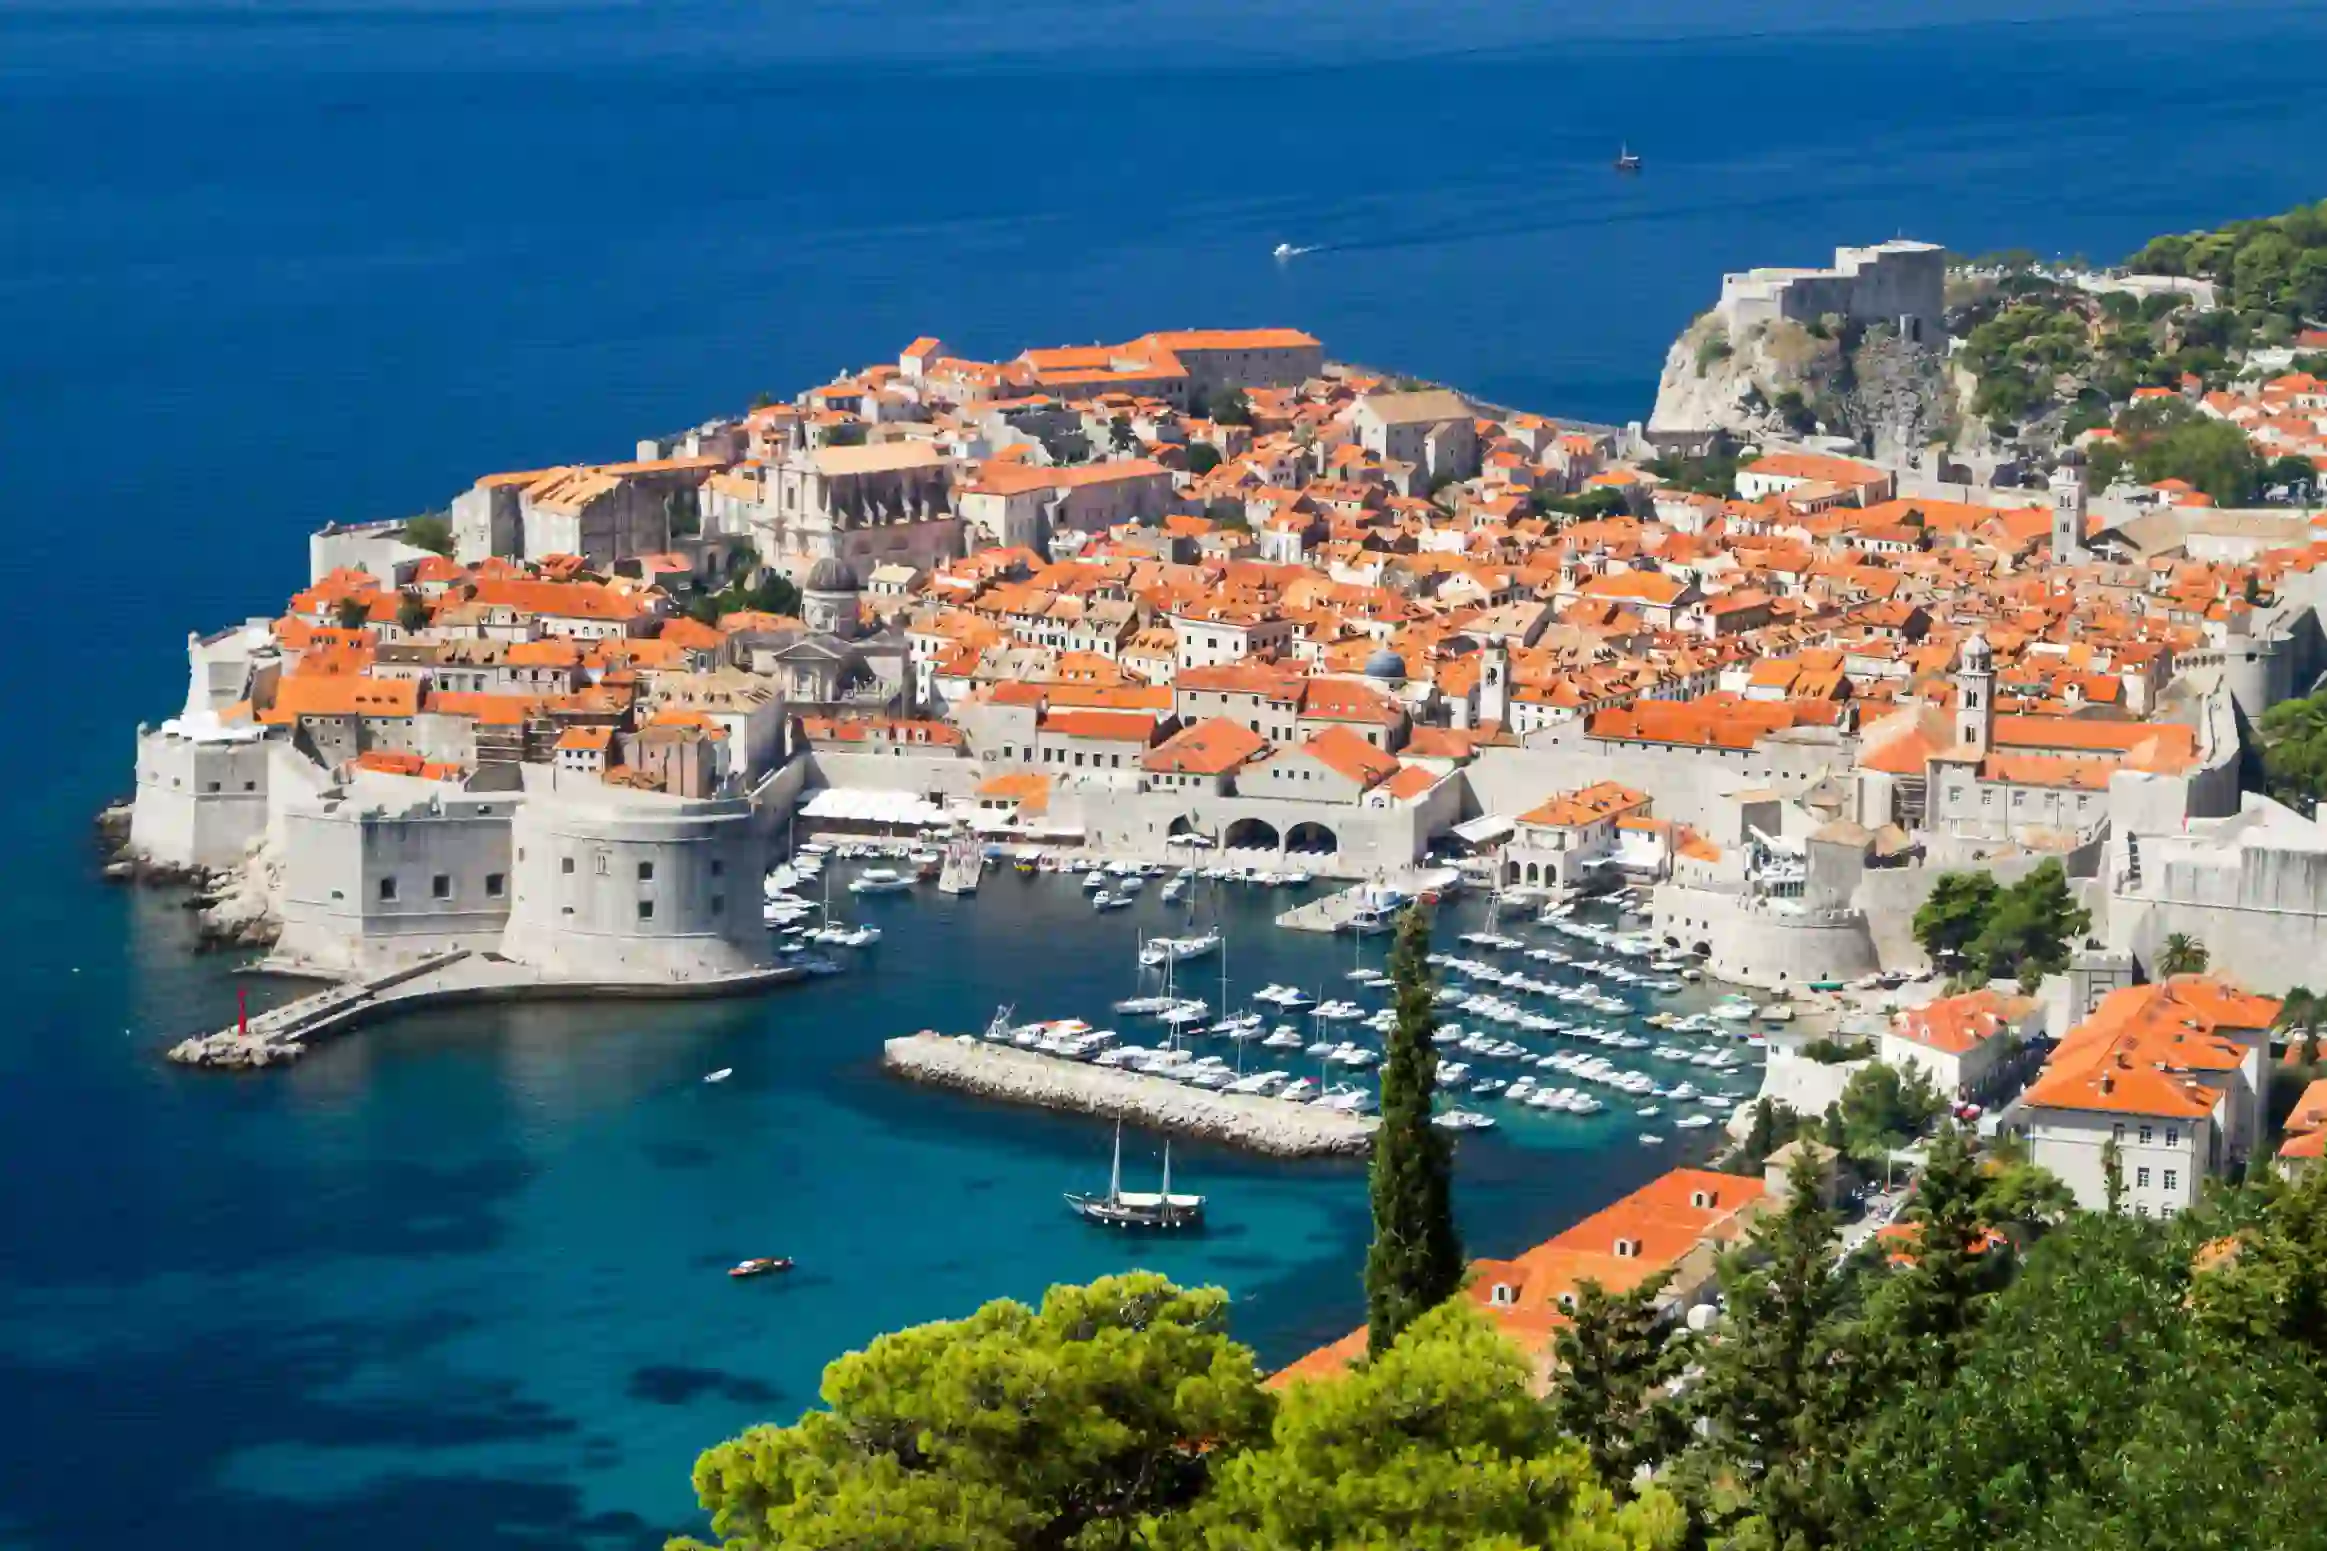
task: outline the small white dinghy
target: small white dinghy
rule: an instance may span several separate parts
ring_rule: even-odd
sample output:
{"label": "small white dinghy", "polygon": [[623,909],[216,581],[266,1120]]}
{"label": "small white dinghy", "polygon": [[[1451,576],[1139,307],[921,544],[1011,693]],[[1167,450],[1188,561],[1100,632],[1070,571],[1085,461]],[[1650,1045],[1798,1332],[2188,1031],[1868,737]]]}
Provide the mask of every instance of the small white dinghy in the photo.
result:
{"label": "small white dinghy", "polygon": [[723,1082],[730,1078],[733,1074],[733,1068],[721,1068],[706,1074],[702,1081],[707,1084],[715,1084]]}

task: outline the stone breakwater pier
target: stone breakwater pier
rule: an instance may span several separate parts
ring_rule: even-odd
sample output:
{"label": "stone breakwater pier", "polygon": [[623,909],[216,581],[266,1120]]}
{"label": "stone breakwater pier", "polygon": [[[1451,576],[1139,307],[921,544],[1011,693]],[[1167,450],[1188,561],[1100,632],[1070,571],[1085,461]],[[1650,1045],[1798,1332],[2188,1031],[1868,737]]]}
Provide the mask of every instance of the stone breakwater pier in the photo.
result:
{"label": "stone breakwater pier", "polygon": [[[789,966],[671,981],[584,982],[554,977],[495,956],[456,950],[324,990],[250,1017],[247,1024],[184,1039],[166,1052],[170,1062],[219,1070],[252,1070],[287,1064],[300,1058],[314,1041],[399,1012],[427,1007],[512,1000],[640,998],[665,999],[743,994],[806,978],[803,971]],[[291,975],[310,971],[300,964],[270,960],[260,970]]]}
{"label": "stone breakwater pier", "polygon": [[1363,1156],[1370,1149],[1374,1119],[1256,1096],[1207,1091],[1146,1074],[1096,1066],[959,1036],[925,1032],[885,1042],[882,1065],[891,1072],[908,1079],[1000,1100],[1119,1119],[1273,1157]]}

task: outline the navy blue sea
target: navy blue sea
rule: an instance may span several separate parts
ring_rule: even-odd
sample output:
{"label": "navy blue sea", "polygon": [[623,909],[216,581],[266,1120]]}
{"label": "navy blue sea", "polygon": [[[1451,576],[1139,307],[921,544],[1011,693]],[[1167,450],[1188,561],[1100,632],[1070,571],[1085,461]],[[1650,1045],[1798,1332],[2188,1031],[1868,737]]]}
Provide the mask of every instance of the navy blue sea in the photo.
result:
{"label": "navy blue sea", "polygon": [[[1959,247],[2118,254],[2153,232],[2274,210],[2327,193],[2327,104],[2302,68],[2327,42],[2319,6],[1651,1],[1642,3],[882,3],[14,3],[0,9],[0,446],[16,669],[0,918],[11,946],[0,1082],[0,1547],[619,1547],[697,1523],[685,1474],[700,1445],[812,1403],[820,1365],[880,1330],[1127,1265],[1135,1251],[1067,1220],[1056,1195],[1104,1170],[1103,1129],[894,1087],[871,1066],[880,1039],[926,1025],[976,1027],[1005,1000],[1028,1016],[1095,1015],[1126,989],[1136,918],[1094,919],[1065,885],[1004,879],[973,905],[887,901],[874,972],[725,1008],[533,1008],[407,1021],[248,1083],[180,1075],[154,1059],[165,1041],[232,1015],[233,965],[192,956],[178,902],[94,882],[87,818],[128,780],[131,722],[168,713],[183,693],[182,633],[281,606],[316,523],[436,506],[482,470],[624,455],[633,440],[890,353],[923,331],[977,354],[1189,324],[1297,323],[1345,356],[1449,379],[1490,398],[1609,421],[1645,414],[1663,346],[1731,269],[1907,232]],[[1190,1149],[1178,1165],[1217,1201],[1212,1234],[1138,1252],[1161,1270],[1235,1290],[1240,1331],[1274,1361],[1356,1322],[1364,1188],[1351,1168],[1264,1166]],[[1627,1125],[1536,1118],[1464,1144],[1462,1214],[1477,1249],[1505,1252],[1550,1234],[1684,1150],[1638,1148]],[[1272,932],[1257,899],[1229,906],[1238,983],[1331,976],[1350,948]],[[732,1286],[718,1271],[744,1253],[797,1255],[791,1280]],[[1648,158],[1638,181],[1606,172],[1619,139]],[[1278,241],[1320,249],[1280,268]]]}

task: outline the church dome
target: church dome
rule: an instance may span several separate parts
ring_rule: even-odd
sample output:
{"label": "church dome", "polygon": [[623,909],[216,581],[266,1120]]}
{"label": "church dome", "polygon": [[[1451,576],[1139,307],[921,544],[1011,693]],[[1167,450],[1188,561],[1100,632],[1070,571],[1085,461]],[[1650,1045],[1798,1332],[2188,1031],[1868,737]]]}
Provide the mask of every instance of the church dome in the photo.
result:
{"label": "church dome", "polygon": [[845,563],[834,557],[826,556],[816,561],[808,573],[804,585],[804,591],[835,593],[859,591],[853,572]]}
{"label": "church dome", "polygon": [[1378,679],[1402,681],[1407,677],[1407,667],[1400,655],[1386,647],[1376,651],[1366,659],[1363,669],[1365,676]]}

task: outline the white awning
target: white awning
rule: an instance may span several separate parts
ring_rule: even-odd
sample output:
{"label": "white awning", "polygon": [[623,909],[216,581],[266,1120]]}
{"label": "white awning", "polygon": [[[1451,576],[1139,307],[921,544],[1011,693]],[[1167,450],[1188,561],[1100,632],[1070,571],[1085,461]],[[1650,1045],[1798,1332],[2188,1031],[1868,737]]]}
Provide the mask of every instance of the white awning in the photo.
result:
{"label": "white awning", "polygon": [[1516,826],[1515,818],[1503,815],[1484,815],[1454,826],[1453,834],[1474,847],[1489,844],[1513,834]]}
{"label": "white awning", "polygon": [[799,809],[800,816],[813,820],[905,826],[943,824],[948,821],[944,810],[915,793],[889,790],[825,788],[812,793]]}

